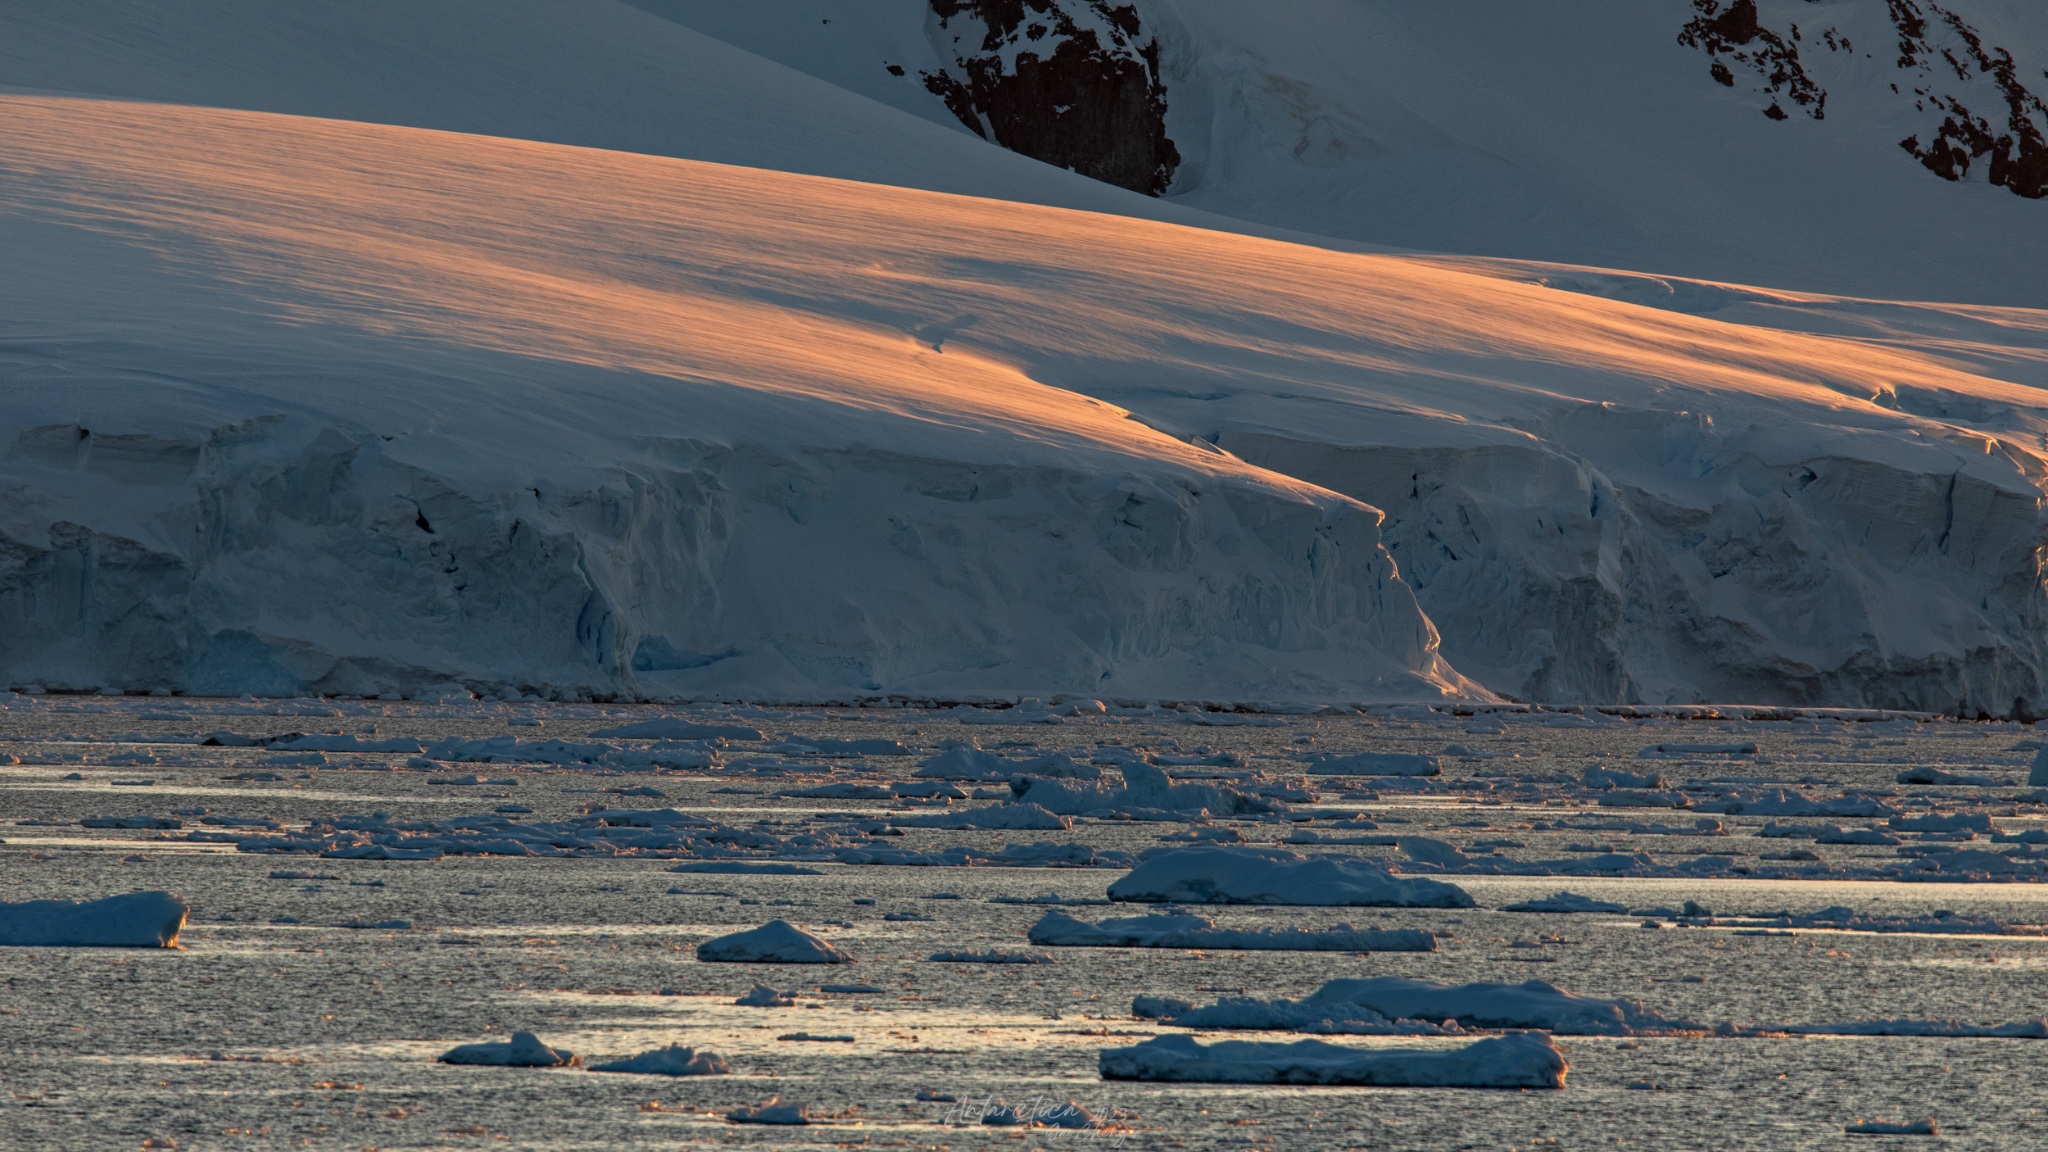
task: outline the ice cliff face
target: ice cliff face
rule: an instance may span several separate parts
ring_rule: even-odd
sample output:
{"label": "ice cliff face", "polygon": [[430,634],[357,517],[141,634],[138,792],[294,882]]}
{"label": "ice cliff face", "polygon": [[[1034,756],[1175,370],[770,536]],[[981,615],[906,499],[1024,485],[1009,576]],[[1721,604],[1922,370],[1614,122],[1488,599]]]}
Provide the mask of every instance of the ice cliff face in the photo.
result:
{"label": "ice cliff face", "polygon": [[[842,221],[890,203],[930,224],[958,207],[943,198],[752,170],[295,118],[96,102],[13,100],[0,163],[0,237],[19,261],[3,274],[7,443],[0,475],[0,679],[55,688],[284,693],[525,693],[626,698],[997,699],[1052,694],[1242,702],[1434,697],[1478,691],[1440,661],[1432,629],[1379,544],[1374,510],[1149,430],[1109,405],[1041,385],[928,331],[918,336],[775,303],[751,282],[788,221]],[[689,225],[645,218],[654,202],[672,205]]]}

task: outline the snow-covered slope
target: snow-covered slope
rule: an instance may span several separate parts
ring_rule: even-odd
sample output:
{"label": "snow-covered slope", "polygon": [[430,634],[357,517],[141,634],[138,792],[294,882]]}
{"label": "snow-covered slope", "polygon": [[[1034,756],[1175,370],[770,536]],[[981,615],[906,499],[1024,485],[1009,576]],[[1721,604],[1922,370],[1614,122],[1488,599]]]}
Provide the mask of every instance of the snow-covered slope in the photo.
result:
{"label": "snow-covered slope", "polygon": [[[2047,229],[2048,189],[2048,6],[1996,0],[1583,0],[1564,6],[1508,0],[1429,4],[1397,0],[1023,0],[1005,5],[946,0],[638,0],[642,7],[846,88],[944,122],[954,116],[923,78],[942,73],[964,83],[980,60],[1018,78],[1020,53],[1051,59],[1063,43],[1055,13],[1091,28],[1126,20],[1128,49],[1095,35],[1098,70],[1156,44],[1165,132],[1178,156],[1168,200],[1297,231],[1405,248],[1564,262],[1851,295],[2048,306],[2048,267],[2037,242]],[[992,110],[1035,99],[1084,137],[1094,126],[1076,101],[1117,101],[1119,87],[1025,85],[983,101]],[[978,12],[1010,14],[1019,30],[983,40]],[[1043,149],[1037,138],[993,125],[995,139]]]}
{"label": "snow-covered slope", "polygon": [[[962,237],[996,229],[1018,206],[750,169],[334,121],[104,101],[0,97],[0,339],[5,339],[3,671],[14,683],[217,692],[511,690],[792,700],[1076,693],[1126,698],[1338,700],[1476,693],[1435,656],[1435,635],[1380,547],[1373,510],[1152,431],[1110,405],[1031,380],[1013,364],[945,342],[972,318],[949,312],[903,327],[876,304],[963,255]],[[1038,227],[1116,232],[1121,219],[1030,208]],[[1002,256],[982,276],[1031,292]]]}

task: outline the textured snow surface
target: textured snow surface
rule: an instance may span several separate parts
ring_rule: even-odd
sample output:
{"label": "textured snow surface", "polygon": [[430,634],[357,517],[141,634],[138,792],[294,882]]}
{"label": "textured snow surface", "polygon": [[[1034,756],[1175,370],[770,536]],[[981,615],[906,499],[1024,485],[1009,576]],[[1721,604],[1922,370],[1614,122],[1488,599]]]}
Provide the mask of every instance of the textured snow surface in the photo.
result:
{"label": "textured snow surface", "polygon": [[1309,856],[1279,848],[1194,847],[1154,850],[1126,875],[1109,886],[1108,894],[1114,901],[1335,906],[1471,907],[1472,899],[1456,885],[1424,878],[1395,877],[1371,862],[1342,855]]}
{"label": "textured snow surface", "polygon": [[1536,1033],[1519,1033],[1480,1040],[1457,1049],[1362,1049],[1313,1040],[1286,1042],[1221,1041],[1205,1045],[1185,1035],[1160,1036],[1131,1047],[1104,1050],[1099,1057],[1103,1078],[1208,1082],[1482,1088],[1563,1088],[1569,1065],[1550,1037]]}
{"label": "textured snow surface", "polygon": [[88,901],[56,900],[0,901],[0,946],[114,947],[175,948],[189,912],[186,900],[165,891],[148,891]]}

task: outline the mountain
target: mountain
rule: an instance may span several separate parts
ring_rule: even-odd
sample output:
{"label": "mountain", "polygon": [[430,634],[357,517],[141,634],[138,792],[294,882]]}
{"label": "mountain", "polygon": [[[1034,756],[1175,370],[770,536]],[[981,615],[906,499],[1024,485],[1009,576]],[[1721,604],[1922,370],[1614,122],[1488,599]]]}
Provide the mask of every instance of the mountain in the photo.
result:
{"label": "mountain", "polygon": [[[1500,694],[1553,701],[1779,701],[2031,714],[2044,694],[2042,539],[2048,328],[2025,243],[2048,204],[2028,196],[2028,108],[2022,63],[2032,9],[1926,4],[1589,4],[1547,27],[1529,5],[1475,6],[1483,21],[1410,5],[1107,3],[547,3],[38,5],[0,3],[0,228],[15,259],[2,269],[5,676],[62,687],[848,700],[1069,694],[1263,705]],[[1954,78],[1898,107],[1872,89],[1938,59]],[[1908,9],[1926,18],[1911,66],[1872,39]],[[1941,118],[1902,147],[1938,89]]]}

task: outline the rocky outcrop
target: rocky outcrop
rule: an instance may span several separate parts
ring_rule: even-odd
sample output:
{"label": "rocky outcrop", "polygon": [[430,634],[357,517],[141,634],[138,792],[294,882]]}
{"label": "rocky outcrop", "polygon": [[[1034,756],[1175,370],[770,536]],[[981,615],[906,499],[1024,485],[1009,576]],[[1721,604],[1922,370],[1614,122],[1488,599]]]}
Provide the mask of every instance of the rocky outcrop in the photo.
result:
{"label": "rocky outcrop", "polygon": [[[2032,200],[2048,196],[2048,104],[2028,86],[2010,49],[1991,44],[1964,16],[1931,0],[1886,0],[1881,21],[1874,6],[1834,13],[1841,19],[1811,35],[1797,21],[1796,7],[1769,17],[1751,0],[1692,0],[1696,15],[1678,33],[1678,42],[1708,55],[1710,76],[1723,86],[1738,87],[1738,71],[1748,78],[1741,84],[1768,102],[1763,114],[1775,120],[1789,119],[1786,102],[1817,120],[1823,120],[1828,93],[1799,54],[1802,42],[1816,53],[1812,71],[1836,69],[1847,84],[1864,79],[1846,65],[1856,56],[1882,65],[1874,51],[1856,49],[1858,39],[1870,47],[1881,37],[1894,40],[1898,54],[1890,60],[1889,99],[1909,102],[1928,126],[1898,141],[1898,146],[1939,177],[1960,183],[1979,165],[1990,183]],[[1842,27],[1860,18],[1864,24],[1852,32]]]}
{"label": "rocky outcrop", "polygon": [[921,75],[925,85],[972,131],[1006,148],[1105,182],[1152,195],[1164,193],[1181,158],[1165,129],[1166,95],[1160,72],[1158,40],[1147,33],[1133,4],[1115,5],[1105,0],[931,0],[927,32],[944,67]]}

